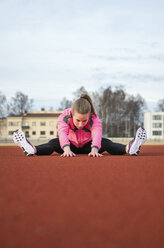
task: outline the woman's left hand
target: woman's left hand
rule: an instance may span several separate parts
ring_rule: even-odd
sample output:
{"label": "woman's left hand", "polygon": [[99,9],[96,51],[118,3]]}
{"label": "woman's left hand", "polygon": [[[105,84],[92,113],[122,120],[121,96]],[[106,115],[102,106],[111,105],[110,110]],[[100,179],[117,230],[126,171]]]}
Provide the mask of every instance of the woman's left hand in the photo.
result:
{"label": "woman's left hand", "polygon": [[102,157],[103,155],[99,153],[98,154],[98,149],[94,147],[93,147],[91,151],[88,155],[88,156],[93,157]]}

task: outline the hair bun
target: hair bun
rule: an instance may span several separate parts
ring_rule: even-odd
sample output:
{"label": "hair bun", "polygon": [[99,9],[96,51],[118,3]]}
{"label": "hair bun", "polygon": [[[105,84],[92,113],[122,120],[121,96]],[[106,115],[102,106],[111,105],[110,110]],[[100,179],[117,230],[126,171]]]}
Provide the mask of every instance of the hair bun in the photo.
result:
{"label": "hair bun", "polygon": [[80,98],[87,98],[89,96],[86,94],[81,94]]}
{"label": "hair bun", "polygon": [[73,112],[76,111],[81,114],[85,114],[89,112],[94,115],[97,116],[95,112],[95,110],[91,99],[90,96],[89,96],[86,94],[81,94],[80,98],[75,101],[73,105],[72,110]]}

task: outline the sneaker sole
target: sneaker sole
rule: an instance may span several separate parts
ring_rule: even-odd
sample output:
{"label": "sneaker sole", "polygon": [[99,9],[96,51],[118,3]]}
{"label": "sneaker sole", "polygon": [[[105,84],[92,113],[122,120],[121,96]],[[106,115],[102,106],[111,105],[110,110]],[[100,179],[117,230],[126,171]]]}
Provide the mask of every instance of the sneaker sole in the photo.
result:
{"label": "sneaker sole", "polygon": [[146,133],[145,129],[141,128],[137,131],[137,132],[133,143],[131,147],[130,146],[129,154],[135,156],[139,155],[137,153],[142,145],[146,142],[147,136],[146,138]]}
{"label": "sneaker sole", "polygon": [[[19,146],[23,151],[26,156],[33,156],[35,152],[35,151],[32,144],[27,140],[23,132],[21,134],[19,133],[20,134],[16,133],[20,130],[16,130],[13,135],[13,139],[15,144]],[[27,142],[29,147],[30,145],[30,148],[25,149],[26,146],[27,148]],[[27,150],[31,150],[31,152],[27,152]]]}

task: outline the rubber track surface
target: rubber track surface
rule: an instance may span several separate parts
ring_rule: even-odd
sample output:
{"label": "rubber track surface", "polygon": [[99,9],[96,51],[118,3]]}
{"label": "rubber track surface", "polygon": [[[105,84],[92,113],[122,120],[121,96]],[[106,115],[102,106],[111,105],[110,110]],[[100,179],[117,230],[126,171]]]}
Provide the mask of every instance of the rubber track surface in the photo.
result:
{"label": "rubber track surface", "polygon": [[59,155],[26,157],[19,147],[6,147],[0,146],[0,248],[7,248],[98,248],[164,248],[164,146],[143,146],[141,150],[140,156],[113,156],[105,154],[102,158],[90,158],[85,155],[80,155],[74,158],[61,158]]}

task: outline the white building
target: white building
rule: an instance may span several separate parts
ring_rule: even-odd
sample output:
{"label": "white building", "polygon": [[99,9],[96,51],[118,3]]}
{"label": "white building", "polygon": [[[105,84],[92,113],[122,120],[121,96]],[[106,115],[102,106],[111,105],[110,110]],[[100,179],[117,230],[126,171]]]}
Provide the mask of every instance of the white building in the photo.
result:
{"label": "white building", "polygon": [[144,115],[144,127],[147,133],[147,138],[150,139],[156,140],[160,140],[164,139],[164,112],[146,112],[145,110]]}

